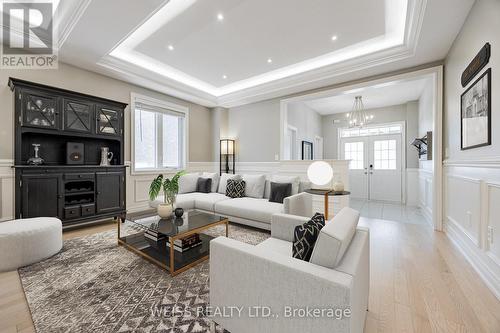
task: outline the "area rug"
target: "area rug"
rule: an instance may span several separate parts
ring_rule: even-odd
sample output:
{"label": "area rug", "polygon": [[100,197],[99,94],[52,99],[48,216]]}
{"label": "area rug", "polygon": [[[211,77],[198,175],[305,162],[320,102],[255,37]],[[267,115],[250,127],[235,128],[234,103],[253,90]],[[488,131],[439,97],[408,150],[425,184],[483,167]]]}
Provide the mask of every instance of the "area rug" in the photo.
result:
{"label": "area rug", "polygon": [[[57,255],[42,262],[18,269],[37,333],[72,332],[208,332],[211,322],[199,309],[205,307],[209,300],[209,262],[206,261],[172,278],[168,273],[117,244],[115,230],[68,240],[64,242],[63,250]],[[269,237],[269,233],[230,224],[229,237],[254,245],[259,243]],[[224,235],[224,227],[211,228],[211,235]],[[223,332],[222,328],[218,327],[217,332]]]}

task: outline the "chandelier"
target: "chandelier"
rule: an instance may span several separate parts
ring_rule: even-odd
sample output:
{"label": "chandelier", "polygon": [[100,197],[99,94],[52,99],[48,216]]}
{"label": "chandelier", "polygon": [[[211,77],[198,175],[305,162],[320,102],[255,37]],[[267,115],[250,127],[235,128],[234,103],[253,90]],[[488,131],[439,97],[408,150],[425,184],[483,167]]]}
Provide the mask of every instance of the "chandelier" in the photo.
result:
{"label": "chandelier", "polygon": [[373,115],[369,115],[365,112],[363,103],[362,96],[356,96],[355,99],[352,111],[346,115],[347,119],[349,123],[349,127],[351,128],[355,127],[360,128],[368,124],[372,121],[374,117]]}

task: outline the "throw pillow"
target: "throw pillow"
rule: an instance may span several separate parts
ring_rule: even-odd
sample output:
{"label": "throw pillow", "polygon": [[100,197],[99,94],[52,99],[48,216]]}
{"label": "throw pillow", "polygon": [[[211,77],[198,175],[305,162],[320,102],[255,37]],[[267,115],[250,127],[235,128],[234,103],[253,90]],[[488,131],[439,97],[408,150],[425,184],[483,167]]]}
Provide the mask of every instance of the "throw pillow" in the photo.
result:
{"label": "throw pillow", "polygon": [[218,189],[218,193],[223,194],[227,193],[226,192],[226,188],[228,179],[241,179],[241,175],[223,173],[220,177],[219,185]]}
{"label": "throw pillow", "polygon": [[283,203],[284,198],[289,197],[291,194],[292,188],[292,184],[290,183],[277,183],[271,182],[271,191],[269,200],[270,202]]}
{"label": "throw pillow", "polygon": [[212,179],[210,178],[203,178],[199,177],[197,183],[197,187],[196,192],[206,193],[210,193],[211,191],[212,183]]}
{"label": "throw pillow", "polygon": [[187,173],[189,174],[185,174],[180,177],[178,182],[179,186],[179,190],[178,192],[179,194],[196,192],[197,186],[197,181],[199,177],[199,173]]}
{"label": "throw pillow", "polygon": [[219,185],[219,179],[220,177],[218,173],[213,173],[203,172],[202,177],[205,178],[211,178],[212,180],[212,185],[211,192],[217,192]]}
{"label": "throw pillow", "polygon": [[262,199],[264,195],[265,186],[266,180],[265,175],[242,175],[242,178],[245,182],[245,196],[260,199]]}
{"label": "throw pillow", "polygon": [[292,183],[292,190],[291,194],[294,195],[298,193],[299,193],[300,177],[296,176],[287,176],[276,175],[272,176],[271,181],[277,183]]}
{"label": "throw pillow", "polygon": [[232,198],[239,198],[244,197],[245,189],[245,181],[244,181],[240,179],[228,179],[227,182],[226,192],[226,196]]}
{"label": "throw pillow", "polygon": [[321,230],[325,224],[325,219],[323,214],[317,213],[310,220],[302,225],[295,227],[294,234],[294,239],[292,247],[292,254],[293,258],[302,259],[300,260],[308,261],[310,260],[314,247],[316,240],[317,240]]}

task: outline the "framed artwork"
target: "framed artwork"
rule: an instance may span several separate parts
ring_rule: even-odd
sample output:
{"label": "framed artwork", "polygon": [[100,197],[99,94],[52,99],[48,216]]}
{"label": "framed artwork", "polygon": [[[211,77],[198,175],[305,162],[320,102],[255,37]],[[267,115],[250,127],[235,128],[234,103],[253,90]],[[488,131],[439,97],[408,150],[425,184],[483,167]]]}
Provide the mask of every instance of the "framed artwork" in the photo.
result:
{"label": "framed artwork", "polygon": [[302,141],[302,160],[313,160],[313,143],[311,142],[306,141]]}
{"label": "framed artwork", "polygon": [[491,68],[488,68],[461,96],[461,149],[463,150],[475,148],[488,145],[491,145]]}

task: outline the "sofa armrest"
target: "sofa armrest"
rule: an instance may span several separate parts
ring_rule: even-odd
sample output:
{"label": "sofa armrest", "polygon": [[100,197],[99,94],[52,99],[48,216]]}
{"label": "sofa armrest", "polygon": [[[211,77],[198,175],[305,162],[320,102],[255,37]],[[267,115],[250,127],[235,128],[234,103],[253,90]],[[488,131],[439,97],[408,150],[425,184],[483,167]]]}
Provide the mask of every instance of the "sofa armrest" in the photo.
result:
{"label": "sofa armrest", "polygon": [[291,196],[284,199],[283,203],[284,205],[284,213],[294,215],[307,217],[311,217],[313,215],[312,210],[312,197],[309,193],[303,192]]}
{"label": "sofa armrest", "polygon": [[[287,309],[303,309],[307,307],[317,309],[345,309],[351,307],[350,293],[353,279],[351,275],[333,270],[237,241],[229,238],[220,237],[210,242],[210,309],[222,309],[239,308],[242,312],[227,316],[212,312],[212,318],[230,332],[249,333],[254,332],[349,332],[350,321],[358,318],[348,318],[336,319],[323,316],[316,318],[304,318],[286,314]],[[257,316],[252,318],[252,311],[262,306],[278,316],[269,317]]]}
{"label": "sofa armrest", "polygon": [[286,214],[273,214],[271,224],[271,237],[276,238],[290,242],[293,242],[294,236],[294,231],[295,227],[301,225],[310,220],[310,218],[306,217],[292,215]]}

